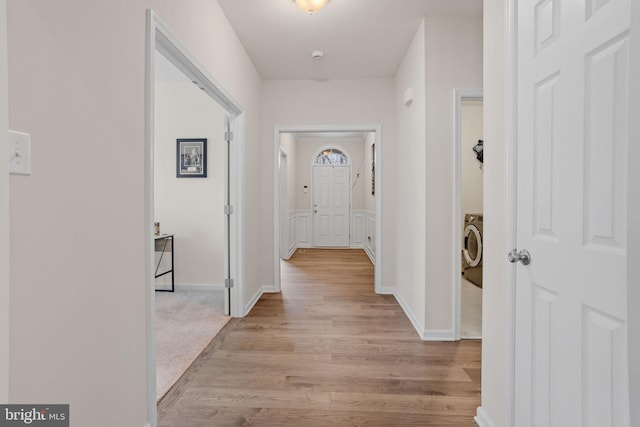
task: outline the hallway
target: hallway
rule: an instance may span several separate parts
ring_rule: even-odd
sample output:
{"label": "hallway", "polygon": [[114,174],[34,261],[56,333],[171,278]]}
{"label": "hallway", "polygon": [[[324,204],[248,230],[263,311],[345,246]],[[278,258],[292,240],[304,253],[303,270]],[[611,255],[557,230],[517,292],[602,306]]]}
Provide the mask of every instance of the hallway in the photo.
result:
{"label": "hallway", "polygon": [[393,296],[380,296],[373,293],[373,267],[363,251],[300,249],[289,261],[282,264],[282,293],[264,295],[248,316],[242,319],[233,318],[158,405],[159,427],[238,426],[248,425],[273,426],[371,426],[475,426],[473,417],[480,402],[480,341],[463,341],[456,343],[422,342]]}

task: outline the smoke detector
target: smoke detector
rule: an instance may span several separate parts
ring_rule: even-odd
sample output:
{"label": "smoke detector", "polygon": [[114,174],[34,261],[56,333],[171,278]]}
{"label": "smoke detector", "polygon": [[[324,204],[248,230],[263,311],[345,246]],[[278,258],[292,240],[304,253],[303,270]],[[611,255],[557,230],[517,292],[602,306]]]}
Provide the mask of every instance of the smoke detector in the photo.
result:
{"label": "smoke detector", "polygon": [[317,51],[313,51],[311,54],[312,59],[322,59],[324,58],[324,54],[322,51],[316,50]]}

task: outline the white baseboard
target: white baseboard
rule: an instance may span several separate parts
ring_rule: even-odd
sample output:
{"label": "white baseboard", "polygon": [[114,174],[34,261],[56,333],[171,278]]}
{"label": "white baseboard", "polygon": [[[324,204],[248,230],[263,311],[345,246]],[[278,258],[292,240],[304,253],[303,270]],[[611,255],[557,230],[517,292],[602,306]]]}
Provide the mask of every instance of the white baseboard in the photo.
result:
{"label": "white baseboard", "polygon": [[455,335],[453,330],[427,330],[422,327],[420,323],[412,312],[409,306],[397,290],[397,289],[384,288],[383,291],[391,290],[390,294],[393,294],[396,299],[410,321],[423,341],[455,341]]}
{"label": "white baseboard", "polygon": [[261,288],[245,306],[244,313],[242,317],[247,316],[264,293],[276,293],[275,286],[273,285],[266,285]]}
{"label": "white baseboard", "polygon": [[376,262],[375,260],[375,256],[371,251],[369,247],[365,245],[363,248],[365,252],[374,266],[375,266]]}
{"label": "white baseboard", "polygon": [[453,330],[425,330],[423,334],[422,339],[426,341],[455,341],[455,336]]}
{"label": "white baseboard", "polygon": [[204,291],[211,290],[224,290],[225,288],[224,284],[179,284],[175,283],[175,289],[183,291],[192,290],[200,290]]}
{"label": "white baseboard", "polygon": [[422,339],[424,331],[419,322],[411,310],[408,305],[400,294],[397,289],[394,288],[391,293],[392,293],[410,321],[421,338]]}
{"label": "white baseboard", "polygon": [[[223,283],[217,284],[193,284],[175,283],[174,288],[177,291],[187,291],[191,290],[202,291],[213,291],[224,290],[225,288]],[[156,283],[156,290],[160,290],[167,291],[171,289],[171,283]]]}
{"label": "white baseboard", "polygon": [[476,423],[479,427],[495,427],[496,424],[495,424],[491,421],[482,407],[478,407],[477,410],[477,414],[475,418],[474,416],[474,419]]}
{"label": "white baseboard", "polygon": [[381,295],[394,295],[395,288],[386,287],[382,287],[381,291],[378,293]]}
{"label": "white baseboard", "polygon": [[294,244],[289,250],[287,258],[287,260],[290,259],[298,248],[298,245],[296,244]]}

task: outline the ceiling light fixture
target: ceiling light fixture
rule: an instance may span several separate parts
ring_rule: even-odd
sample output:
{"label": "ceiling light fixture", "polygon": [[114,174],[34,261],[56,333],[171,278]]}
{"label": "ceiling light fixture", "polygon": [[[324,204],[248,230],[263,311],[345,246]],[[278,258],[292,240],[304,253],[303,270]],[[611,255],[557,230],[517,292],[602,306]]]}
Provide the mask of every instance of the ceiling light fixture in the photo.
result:
{"label": "ceiling light fixture", "polygon": [[313,14],[318,11],[323,7],[324,7],[328,0],[293,0],[301,9],[309,14]]}

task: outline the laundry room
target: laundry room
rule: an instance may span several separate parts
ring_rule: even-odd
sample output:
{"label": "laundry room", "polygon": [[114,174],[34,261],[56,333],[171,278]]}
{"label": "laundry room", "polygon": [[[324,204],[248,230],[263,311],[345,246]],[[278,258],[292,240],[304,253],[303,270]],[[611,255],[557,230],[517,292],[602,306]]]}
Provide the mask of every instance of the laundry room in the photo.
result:
{"label": "laundry room", "polygon": [[460,126],[461,144],[461,186],[462,240],[461,319],[461,339],[480,339],[482,335],[482,293],[483,283],[482,279],[483,209],[483,150],[484,146],[483,133],[483,103],[482,98],[463,100],[461,104]]}

